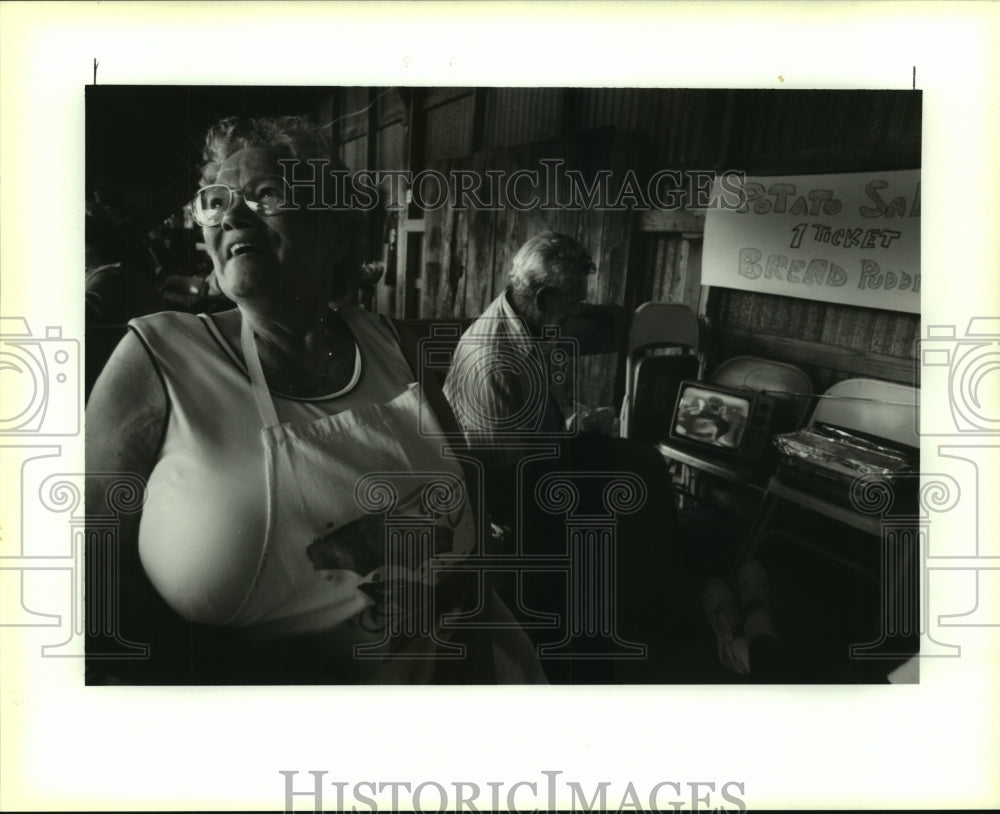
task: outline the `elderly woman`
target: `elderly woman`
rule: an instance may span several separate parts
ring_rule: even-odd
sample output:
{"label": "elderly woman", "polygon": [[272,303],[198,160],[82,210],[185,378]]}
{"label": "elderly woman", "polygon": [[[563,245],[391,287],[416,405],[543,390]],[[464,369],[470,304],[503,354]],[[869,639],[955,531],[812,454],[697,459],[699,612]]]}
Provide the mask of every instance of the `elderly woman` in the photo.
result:
{"label": "elderly woman", "polygon": [[[476,544],[477,527],[460,466],[445,450],[432,422],[444,422],[440,408],[431,411],[392,323],[342,303],[357,277],[353,213],[324,206],[321,179],[309,190],[299,180],[331,169],[305,160],[331,157],[329,138],[301,117],[268,120],[223,120],[208,132],[200,187],[192,204],[219,286],[238,308],[213,315],[162,313],[135,320],[96,383],[87,408],[88,507],[104,506],[112,473],[133,473],[148,483],[141,514],[121,516],[119,542],[121,619],[116,638],[152,646],[148,663],[89,661],[90,681],[152,681],[158,683],[472,682],[541,680],[539,668],[526,639],[491,593],[454,575],[463,558]],[[507,623],[505,636],[441,625],[448,611],[465,611],[475,622]],[[284,178],[291,166],[294,188]]]}

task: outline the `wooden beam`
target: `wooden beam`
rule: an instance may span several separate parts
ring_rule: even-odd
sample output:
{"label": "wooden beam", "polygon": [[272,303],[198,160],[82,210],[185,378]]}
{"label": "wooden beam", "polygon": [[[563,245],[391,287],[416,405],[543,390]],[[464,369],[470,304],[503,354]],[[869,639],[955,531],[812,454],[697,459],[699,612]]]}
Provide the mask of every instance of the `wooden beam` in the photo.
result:
{"label": "wooden beam", "polygon": [[640,212],[638,216],[640,232],[663,232],[704,233],[706,210],[666,210],[652,209]]}
{"label": "wooden beam", "polygon": [[860,376],[918,385],[914,357],[899,357],[784,337],[762,335],[746,331],[716,327],[719,345],[728,350],[735,350],[741,354],[756,355],[790,362],[852,373]]}
{"label": "wooden beam", "polygon": [[393,89],[387,93],[383,90],[378,94],[379,102],[375,105],[376,111],[376,125],[379,129],[397,123],[406,123],[407,109],[405,101],[398,89]]}
{"label": "wooden beam", "polygon": [[[409,98],[408,112],[406,126],[406,159],[405,168],[415,175],[426,167],[426,155],[425,134],[426,116],[422,102],[424,91],[414,88]],[[411,202],[406,216],[412,219],[418,219],[424,217],[421,209]]]}

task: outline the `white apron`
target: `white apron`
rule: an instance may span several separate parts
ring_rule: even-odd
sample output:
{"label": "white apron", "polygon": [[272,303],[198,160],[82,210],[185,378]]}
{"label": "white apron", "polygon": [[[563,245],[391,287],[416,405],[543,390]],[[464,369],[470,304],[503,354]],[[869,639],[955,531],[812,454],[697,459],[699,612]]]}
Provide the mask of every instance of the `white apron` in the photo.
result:
{"label": "white apron", "polygon": [[[345,659],[351,673],[366,683],[419,683],[433,680],[444,656],[453,665],[461,651],[440,628],[440,612],[456,608],[440,588],[442,572],[427,562],[436,553],[459,564],[472,548],[477,534],[460,465],[442,456],[442,438],[419,432],[421,409],[425,428],[429,411],[416,382],[386,404],[371,404],[304,423],[280,424],[263,372],[251,328],[243,318],[241,342],[261,420],[267,479],[267,529],[255,581],[231,622],[264,641],[302,634],[317,635],[330,660]],[[477,664],[477,683],[490,675],[491,665]]]}

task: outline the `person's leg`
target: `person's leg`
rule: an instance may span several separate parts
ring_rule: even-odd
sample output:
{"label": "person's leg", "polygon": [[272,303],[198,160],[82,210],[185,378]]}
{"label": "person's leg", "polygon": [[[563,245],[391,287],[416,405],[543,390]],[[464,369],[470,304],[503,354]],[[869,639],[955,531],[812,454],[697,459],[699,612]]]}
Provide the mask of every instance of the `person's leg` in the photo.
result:
{"label": "person's leg", "polygon": [[705,613],[716,637],[717,653],[720,663],[728,669],[742,676],[750,675],[751,665],[747,639],[741,633],[741,621],[738,603],[730,588],[720,578],[714,577],[707,581],[704,592],[704,607]]}
{"label": "person's leg", "polygon": [[743,617],[743,631],[747,641],[751,671],[754,681],[769,682],[788,681],[792,674],[790,662],[776,632],[770,612],[769,586],[767,576],[759,562],[751,559],[742,565],[737,576],[737,586]]}

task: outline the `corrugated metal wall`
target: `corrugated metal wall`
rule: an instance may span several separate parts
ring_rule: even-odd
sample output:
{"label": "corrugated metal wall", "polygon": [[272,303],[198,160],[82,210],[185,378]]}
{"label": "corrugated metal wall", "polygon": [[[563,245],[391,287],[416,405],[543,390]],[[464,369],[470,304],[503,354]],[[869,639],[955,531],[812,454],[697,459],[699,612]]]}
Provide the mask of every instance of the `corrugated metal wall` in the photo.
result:
{"label": "corrugated metal wall", "polygon": [[570,92],[573,101],[572,132],[608,126],[645,133],[649,157],[659,167],[712,169],[721,157],[723,131],[721,127],[725,105],[725,94],[718,91],[617,88],[577,89]]}
{"label": "corrugated metal wall", "polygon": [[[920,167],[921,98],[918,93],[866,91],[749,91],[594,88],[457,88],[370,90],[350,88],[342,90],[337,108],[342,116],[377,101],[375,155],[380,168],[507,169],[536,165],[540,157],[568,157],[589,133],[613,127],[615,140],[582,161],[592,167],[634,168],[639,175],[658,169],[739,169],[751,174],[842,172]],[[662,299],[699,305],[701,242],[698,226],[638,227],[633,214],[598,212],[454,212],[447,206],[435,212],[410,214],[423,220],[417,290],[420,301],[409,315],[470,317],[478,314],[500,289],[513,251],[531,234],[548,227],[574,234],[595,253],[602,271],[591,298],[632,308],[645,300]],[[760,339],[756,351],[806,366],[818,389],[849,375],[873,375],[900,380],[912,379],[914,367],[908,363],[920,320],[914,315],[717,289],[706,303],[713,331],[712,362],[748,350],[747,340]],[[348,116],[334,127],[350,167],[360,167],[369,154],[365,116]],[[397,302],[395,292],[381,301]],[[811,358],[820,347],[830,351]]]}
{"label": "corrugated metal wall", "polygon": [[[734,96],[735,111],[728,159],[739,162],[750,170],[758,171],[754,164],[766,159],[788,165],[811,158],[813,168],[823,163],[828,171],[848,171],[847,166],[856,169],[886,169],[919,165],[921,98],[919,94],[907,92],[829,91],[820,96],[810,91],[748,92]],[[777,171],[796,171],[794,165]]]}
{"label": "corrugated metal wall", "polygon": [[559,88],[496,88],[489,91],[486,98],[483,146],[487,148],[499,148],[554,139],[564,133],[567,92]]}
{"label": "corrugated metal wall", "polygon": [[425,111],[425,128],[424,132],[425,162],[430,163],[444,159],[469,155],[473,150],[473,94],[467,94],[430,108]]}

